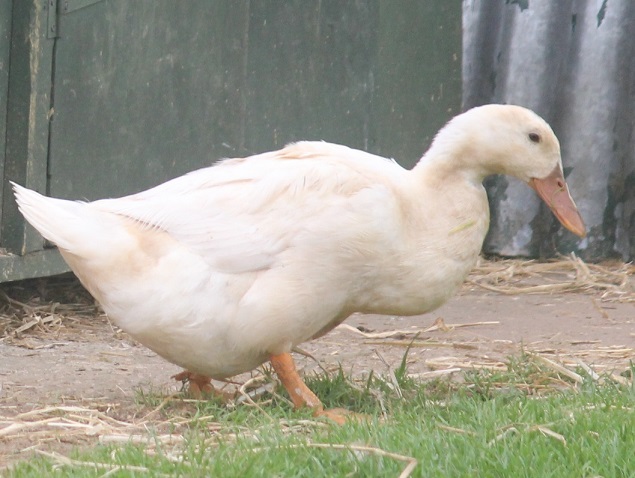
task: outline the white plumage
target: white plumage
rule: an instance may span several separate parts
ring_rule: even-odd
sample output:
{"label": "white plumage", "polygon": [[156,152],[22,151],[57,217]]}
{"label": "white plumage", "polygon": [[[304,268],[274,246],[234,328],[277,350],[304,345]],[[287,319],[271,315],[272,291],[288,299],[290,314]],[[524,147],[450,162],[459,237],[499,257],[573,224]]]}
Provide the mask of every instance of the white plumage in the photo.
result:
{"label": "white plumage", "polygon": [[[493,105],[477,108],[456,118],[440,132],[430,150],[411,172],[393,161],[338,145],[321,142],[299,142],[276,151],[239,159],[229,159],[131,196],[85,203],[48,198],[14,184],[18,204],[26,219],[47,239],[58,245],[66,261],[117,325],[168,360],[198,374],[220,378],[250,370],[274,355],[290,352],[294,346],[328,331],[354,312],[417,314],[437,308],[456,291],[477,259],[489,222],[487,197],[481,183],[488,173],[510,173],[530,183],[561,171],[559,145],[549,126],[533,113],[520,107]],[[584,227],[560,208],[572,230],[580,234]],[[527,137],[531,131],[541,136],[537,144]]]}

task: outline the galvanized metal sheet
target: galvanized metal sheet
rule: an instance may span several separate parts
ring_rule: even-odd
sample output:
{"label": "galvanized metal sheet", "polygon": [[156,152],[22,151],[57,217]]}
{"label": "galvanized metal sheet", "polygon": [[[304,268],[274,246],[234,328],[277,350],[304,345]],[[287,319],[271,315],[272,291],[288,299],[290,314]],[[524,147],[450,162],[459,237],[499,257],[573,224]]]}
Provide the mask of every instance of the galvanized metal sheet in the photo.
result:
{"label": "galvanized metal sheet", "polygon": [[520,104],[535,110],[549,121],[560,139],[567,181],[588,227],[588,237],[580,240],[558,227],[552,216],[525,185],[502,178],[489,182],[493,209],[492,227],[485,246],[485,251],[510,256],[545,256],[573,251],[585,258],[594,260],[615,257],[627,260],[635,258],[635,1],[598,2],[589,0],[561,1],[533,0],[520,9],[518,2],[472,0],[464,2],[464,108],[491,102]]}

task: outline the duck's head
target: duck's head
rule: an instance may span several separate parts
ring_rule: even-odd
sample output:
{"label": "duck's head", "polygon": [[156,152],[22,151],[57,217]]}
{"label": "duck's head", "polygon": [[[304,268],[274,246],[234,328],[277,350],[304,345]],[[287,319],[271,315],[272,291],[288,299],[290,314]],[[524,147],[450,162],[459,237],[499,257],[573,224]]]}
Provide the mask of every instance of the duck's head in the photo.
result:
{"label": "duck's head", "polygon": [[508,174],[520,179],[533,188],[549,207],[564,227],[580,237],[584,237],[586,233],[584,223],[570,194],[564,178],[559,143],[557,138],[548,123],[532,111],[522,107],[509,105],[486,105],[471,109],[451,120],[435,139],[431,152],[435,149],[449,151],[449,147],[454,149],[453,156],[458,159],[461,168],[472,172],[477,180],[481,181],[484,177],[493,174]]}

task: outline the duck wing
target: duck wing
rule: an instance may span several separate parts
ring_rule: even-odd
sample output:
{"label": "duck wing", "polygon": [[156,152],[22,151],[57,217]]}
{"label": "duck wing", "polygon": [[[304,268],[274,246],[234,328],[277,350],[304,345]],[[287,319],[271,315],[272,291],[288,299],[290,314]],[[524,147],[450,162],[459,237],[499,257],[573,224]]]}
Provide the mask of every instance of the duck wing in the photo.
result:
{"label": "duck wing", "polygon": [[[346,217],[367,228],[374,222],[369,216],[376,216],[376,211],[364,207],[366,202],[351,200],[362,190],[379,189],[383,195],[388,194],[385,184],[393,175],[406,172],[393,161],[342,146],[318,142],[294,143],[281,150],[244,158],[225,160],[214,166],[198,170],[137,194],[122,198],[102,200],[90,203],[90,207],[124,216],[133,220],[143,228],[162,230],[200,256],[220,272],[233,273],[256,271],[272,267],[281,253],[291,247],[297,238],[329,221],[342,221]],[[350,211],[361,206],[366,210]]]}

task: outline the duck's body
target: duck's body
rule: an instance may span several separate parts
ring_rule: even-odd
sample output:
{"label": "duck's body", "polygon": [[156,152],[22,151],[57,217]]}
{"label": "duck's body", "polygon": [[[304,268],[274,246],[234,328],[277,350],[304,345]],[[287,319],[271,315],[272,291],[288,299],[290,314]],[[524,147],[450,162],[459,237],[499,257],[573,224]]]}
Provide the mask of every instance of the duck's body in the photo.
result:
{"label": "duck's body", "polygon": [[[297,143],[275,152],[225,162],[186,175],[139,194],[122,198],[81,203],[31,197],[40,217],[35,223],[49,222],[47,238],[59,245],[64,258],[118,326],[166,359],[192,371],[219,379],[256,368],[272,354],[290,352],[294,346],[330,330],[353,312],[419,314],[434,309],[451,296],[473,266],[488,227],[487,199],[481,184],[469,185],[465,200],[479,207],[466,209],[463,203],[452,205],[453,189],[422,188],[418,176],[392,161],[331,143]],[[440,215],[425,206],[442,200],[454,214]],[[57,224],[64,225],[60,231],[53,230]],[[59,221],[66,214],[77,215]]]}
{"label": "duck's body", "polygon": [[[528,181],[561,171],[558,145],[554,135],[544,121],[521,107],[489,106],[470,122],[460,115],[440,133],[431,149],[411,172],[393,161],[342,146],[320,142],[299,142],[279,150],[242,159],[232,159],[191,173],[135,195],[84,203],[47,198],[16,186],[17,200],[24,215],[46,238],[58,245],[67,262],[117,325],[164,358],[191,371],[219,379],[253,369],[271,357],[289,353],[294,346],[327,332],[354,312],[412,315],[433,310],[453,295],[477,260],[489,223],[488,201],[481,180],[490,173],[511,173]],[[469,130],[480,121],[493,114],[500,129],[512,121],[527,122],[527,131],[509,145],[487,144]],[[547,158],[526,166],[517,157],[528,152]],[[532,145],[525,134],[531,130],[540,133],[543,144]]]}

